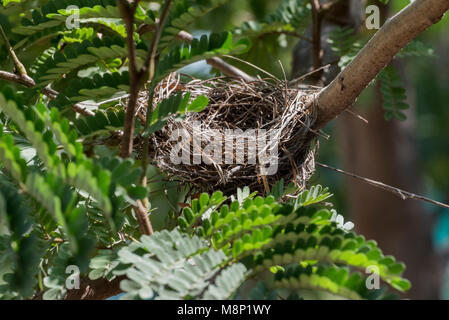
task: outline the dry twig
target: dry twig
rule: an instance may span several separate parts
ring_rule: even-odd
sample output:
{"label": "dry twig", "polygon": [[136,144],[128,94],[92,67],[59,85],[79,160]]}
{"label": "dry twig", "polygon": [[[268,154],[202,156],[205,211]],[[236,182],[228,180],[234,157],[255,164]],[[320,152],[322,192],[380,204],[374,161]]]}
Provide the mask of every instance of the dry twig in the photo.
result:
{"label": "dry twig", "polygon": [[332,167],[328,165],[316,162],[316,165],[333,171],[341,173],[354,178],[362,181],[375,187],[380,188],[387,191],[392,193],[399,197],[403,200],[411,199],[423,201],[439,206],[444,208],[449,209],[449,205],[423,196],[417,195],[407,191],[394,187],[378,181],[367,178],[339,169]]}

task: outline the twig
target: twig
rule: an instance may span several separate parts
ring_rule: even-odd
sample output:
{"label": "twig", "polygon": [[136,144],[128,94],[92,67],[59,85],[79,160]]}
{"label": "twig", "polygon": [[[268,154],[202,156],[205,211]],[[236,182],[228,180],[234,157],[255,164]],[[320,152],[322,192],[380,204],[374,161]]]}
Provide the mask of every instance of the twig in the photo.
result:
{"label": "twig", "polygon": [[[169,11],[169,8],[171,4],[171,0],[167,0],[162,9],[162,13],[161,17],[159,21],[156,25],[156,32],[154,36],[148,53],[141,71],[143,77],[148,71],[148,80],[150,83],[150,88],[147,107],[146,114],[146,119],[144,127],[144,131],[146,131],[148,127],[150,122],[153,104],[154,89],[156,85],[153,81],[154,80],[156,63],[158,59],[156,55],[158,46],[162,33],[163,27],[167,19]],[[146,137],[144,141],[143,147],[142,166],[142,177],[141,181],[142,185],[147,186],[147,177],[146,179],[147,172],[150,137]],[[147,200],[144,202],[148,202]]]}
{"label": "twig", "polygon": [[365,118],[353,111],[349,108],[345,110],[347,112],[352,115],[356,117],[360,120],[367,124],[370,122]]}
{"label": "twig", "polygon": [[313,59],[313,67],[316,71],[313,75],[314,80],[318,83],[320,82],[322,75],[322,61],[323,53],[321,45],[321,38],[322,20],[324,16],[320,14],[321,10],[321,6],[319,0],[310,0],[312,11],[312,37]]}
{"label": "twig", "polygon": [[[256,80],[255,78],[249,75],[243,71],[239,69],[234,66],[227,63],[220,58],[215,57],[213,58],[206,59],[206,62],[213,67],[220,71],[224,74],[232,77],[241,78],[249,82]],[[181,40],[191,43],[194,37],[189,33],[185,31],[180,31],[176,37]]]}
{"label": "twig", "polygon": [[[220,71],[224,74],[232,77],[241,78],[247,81],[254,81],[255,79],[241,70],[227,63],[218,57],[206,59],[206,63],[210,65]],[[148,32],[156,31],[156,27],[154,24],[148,25],[150,24],[143,24],[139,26],[137,32],[142,35]],[[191,43],[194,37],[189,33],[183,30],[181,30],[176,36],[179,40],[184,41]]]}
{"label": "twig", "polygon": [[[8,81],[15,82],[28,87],[33,87],[36,85],[33,79],[27,75],[26,69],[20,61],[15,53],[15,52],[10,44],[8,39],[4,31],[2,26],[0,24],[0,34],[3,39],[16,68],[19,75],[3,71],[0,71],[0,78]],[[88,116],[94,115],[94,113],[76,104],[72,106],[73,110],[81,114]],[[58,94],[58,92],[47,87],[42,89],[42,93],[43,93],[50,98],[54,99]]]}
{"label": "twig", "polygon": [[403,200],[411,199],[423,201],[448,209],[449,209],[449,205],[438,201],[433,200],[429,198],[411,193],[395,187],[384,184],[384,183],[367,178],[332,167],[328,165],[317,162],[316,161],[316,165],[336,172],[341,173],[360,180],[375,187],[383,189],[394,194],[399,197]]}
{"label": "twig", "polygon": [[241,70],[234,66],[227,63],[221,59],[216,57],[208,59],[207,58],[206,62],[213,67],[220,71],[224,74],[228,76],[245,79],[243,80],[247,81],[253,81],[256,79],[255,78],[247,74]]}
{"label": "twig", "polygon": [[134,131],[135,113],[138,93],[141,85],[141,78],[137,69],[136,54],[136,49],[134,41],[134,16],[138,2],[130,3],[126,0],[119,0],[117,4],[122,17],[125,24],[127,36],[126,40],[128,51],[128,59],[130,79],[130,96],[129,96],[124,125],[124,134],[122,138],[122,142],[120,148],[120,154],[122,158],[128,158],[132,152]]}
{"label": "twig", "polygon": [[162,9],[162,13],[159,21],[156,25],[156,32],[151,43],[151,45],[148,52],[141,70],[141,73],[145,74],[149,71],[149,81],[151,82],[153,79],[155,70],[156,56],[158,46],[162,33],[163,27],[168,17],[169,10],[172,0],[166,0]]}
{"label": "twig", "polygon": [[156,33],[153,38],[148,52],[143,65],[140,70],[137,69],[136,60],[136,50],[134,40],[134,16],[138,1],[129,4],[127,0],[119,0],[119,9],[126,26],[130,79],[130,94],[125,117],[124,130],[124,134],[122,140],[120,154],[122,158],[128,158],[131,154],[133,146],[134,126],[138,93],[143,84],[145,76],[149,73],[149,81],[151,82],[154,75],[155,59],[158,45],[162,31],[163,26],[167,17],[170,5],[173,0],[166,0],[162,11],[161,18],[156,27]]}
{"label": "twig", "polygon": [[18,73],[22,76],[26,76],[27,74],[25,67],[23,65],[17,57],[13,49],[10,44],[6,35],[4,32],[3,28],[0,24],[0,33],[3,39],[11,57],[12,57],[13,61]]}
{"label": "twig", "polygon": [[412,40],[429,27],[441,20],[447,10],[449,10],[449,0],[415,0],[393,17],[386,22],[381,29],[377,32],[357,55],[355,59],[327,86],[320,92],[317,98],[318,116],[314,126],[319,129],[337,116],[354,103],[361,93],[386,65],[391,62],[395,55]]}
{"label": "twig", "polygon": [[[19,75],[0,70],[0,79],[2,79],[20,84],[27,87],[33,87],[36,85],[33,79],[26,75]],[[71,107],[74,111],[82,115],[87,116],[92,116],[95,114],[86,108],[78,104],[71,105]],[[45,87],[40,91],[45,95],[51,99],[55,99],[59,93],[56,91],[48,87]]]}
{"label": "twig", "polygon": [[8,81],[13,82],[29,87],[34,85],[34,80],[29,77],[27,78],[20,75],[4,71],[0,70],[0,79],[3,79]]}
{"label": "twig", "polygon": [[[276,82],[280,82],[280,80],[276,77],[270,73],[255,65],[249,62],[239,58],[233,56],[227,55],[223,55],[223,56],[228,58],[233,59],[246,64],[262,72],[274,79]],[[254,79],[253,80],[254,82]]]}
{"label": "twig", "polygon": [[297,84],[299,82],[303,80],[309,76],[313,74],[322,70],[328,69],[331,65],[332,64],[328,64],[326,65],[321,67],[317,69],[307,73],[299,77],[292,80],[291,80],[289,84],[293,86]]}

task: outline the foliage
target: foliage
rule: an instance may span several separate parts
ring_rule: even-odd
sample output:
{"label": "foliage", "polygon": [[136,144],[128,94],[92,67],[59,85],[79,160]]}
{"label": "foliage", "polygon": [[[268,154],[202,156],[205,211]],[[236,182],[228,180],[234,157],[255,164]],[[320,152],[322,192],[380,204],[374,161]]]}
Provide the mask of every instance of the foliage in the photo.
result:
{"label": "foliage", "polygon": [[383,108],[386,110],[385,115],[385,119],[388,120],[392,119],[393,117],[401,120],[405,120],[406,118],[405,114],[401,110],[409,109],[409,107],[406,101],[406,90],[402,86],[402,82],[398,72],[394,67],[388,66],[380,73],[379,78],[381,82],[381,91],[384,99],[383,104]]}

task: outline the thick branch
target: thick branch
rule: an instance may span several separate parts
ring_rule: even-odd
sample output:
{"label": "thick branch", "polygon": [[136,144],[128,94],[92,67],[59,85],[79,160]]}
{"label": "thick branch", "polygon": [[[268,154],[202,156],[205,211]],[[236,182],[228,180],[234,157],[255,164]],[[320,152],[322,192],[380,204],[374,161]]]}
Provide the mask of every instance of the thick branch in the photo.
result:
{"label": "thick branch", "polygon": [[440,21],[446,11],[449,10],[449,0],[416,0],[395,16],[387,21],[385,25],[379,30],[351,63],[326,87],[320,92],[317,98],[318,116],[314,129],[319,129],[353,104],[361,93],[367,86],[378,74],[394,57],[397,53],[422,32],[432,25]]}

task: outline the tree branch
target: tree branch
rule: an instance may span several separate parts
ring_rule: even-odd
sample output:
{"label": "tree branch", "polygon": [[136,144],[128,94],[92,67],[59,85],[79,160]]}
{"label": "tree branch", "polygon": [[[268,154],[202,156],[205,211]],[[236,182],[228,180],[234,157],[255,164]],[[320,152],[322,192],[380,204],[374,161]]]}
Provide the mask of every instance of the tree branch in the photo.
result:
{"label": "tree branch", "polygon": [[[148,81],[152,84],[155,72],[156,59],[158,46],[164,25],[168,16],[169,10],[172,0],[166,0],[162,9],[161,16],[155,27],[156,31],[149,48],[145,61],[140,69],[137,68],[136,59],[136,50],[134,38],[134,16],[138,2],[137,0],[131,4],[126,0],[119,0],[118,2],[120,11],[126,27],[127,35],[127,42],[129,62],[130,82],[130,91],[125,118],[124,131],[120,147],[120,154],[122,158],[129,158],[133,149],[134,127],[136,114],[137,100],[139,92],[148,74]],[[153,231],[151,223],[148,216],[147,199],[142,200],[138,200],[136,206],[133,206],[142,234],[151,235]],[[147,152],[144,151],[144,161],[143,159],[144,174],[146,171],[146,162]],[[148,149],[148,143],[146,140],[144,150]],[[144,176],[142,183],[145,187],[146,181]],[[151,105],[149,102],[149,110]]]}
{"label": "tree branch", "polygon": [[128,158],[132,151],[133,144],[135,112],[138,94],[141,85],[141,81],[137,67],[136,56],[136,49],[134,41],[134,16],[136,7],[128,2],[127,0],[118,0],[117,2],[119,10],[125,24],[127,36],[126,38],[128,53],[128,59],[130,79],[130,95],[128,101],[124,125],[124,133],[122,138],[122,142],[120,146],[120,154],[122,158]]}
{"label": "tree branch", "polygon": [[[207,63],[223,73],[228,76],[240,78],[244,79],[246,81],[253,81],[256,79],[243,71],[227,63],[220,58],[214,57],[215,58],[206,59]],[[180,31],[177,36],[179,40],[185,41],[191,43],[194,37],[189,33],[185,31]]]}
{"label": "tree branch", "polygon": [[[241,78],[247,81],[254,81],[255,78],[247,74],[243,71],[227,63],[220,58],[214,57],[215,58],[206,59],[206,62],[210,65],[223,73],[228,76],[234,77]],[[138,32],[140,36],[148,32],[152,32],[156,30],[155,25],[145,24],[139,25]],[[183,30],[176,35],[179,40],[184,41],[191,43],[193,36],[189,33]],[[288,33],[293,36],[301,37],[301,35]],[[307,41],[311,41],[311,39],[307,39]]]}
{"label": "tree branch", "polygon": [[127,35],[127,42],[129,62],[130,84],[130,94],[125,117],[124,132],[120,149],[120,154],[122,158],[128,158],[131,154],[133,146],[134,125],[136,114],[136,107],[138,94],[143,84],[143,81],[148,71],[150,72],[150,77],[149,81],[152,81],[154,74],[156,52],[163,26],[168,15],[169,8],[172,0],[166,0],[162,11],[161,18],[156,27],[156,33],[153,38],[148,52],[143,65],[140,70],[137,69],[136,60],[136,51],[134,37],[134,15],[136,10],[137,2],[129,4],[127,0],[119,0],[118,2],[120,11],[126,27]]}
{"label": "tree branch", "polygon": [[11,57],[12,57],[13,61],[18,73],[22,76],[26,76],[27,74],[25,67],[23,65],[17,57],[12,47],[11,46],[5,33],[2,26],[0,24],[0,33],[3,39]]}
{"label": "tree branch", "polygon": [[[0,70],[0,79],[6,80],[8,81],[17,83],[27,87],[34,87],[35,83],[33,79],[27,75],[19,75]],[[71,107],[74,111],[82,115],[87,116],[92,116],[95,114],[86,108],[78,104],[71,105]],[[44,87],[41,91],[42,93],[51,99],[55,99],[59,93],[56,91],[48,87]]]}
{"label": "tree branch", "polygon": [[[26,69],[20,61],[15,53],[15,52],[10,44],[8,39],[4,31],[2,26],[0,24],[0,34],[3,39],[16,68],[19,75],[3,71],[0,70],[0,79],[9,80],[7,81],[15,82],[28,87],[35,87],[35,82],[32,78],[27,75]],[[94,113],[87,109],[76,104],[72,106],[73,110],[81,114],[88,116],[94,115]],[[56,98],[58,92],[47,87],[46,87],[41,90],[45,95],[52,99]]]}
{"label": "tree branch", "polygon": [[317,120],[315,124],[315,129],[319,129],[353,104],[361,93],[378,74],[394,57],[399,51],[422,32],[432,25],[440,21],[446,11],[449,10],[449,0],[415,0],[395,16],[387,21],[385,25],[380,29],[347,67],[326,87],[322,89],[317,98],[318,116]]}
{"label": "tree branch", "polygon": [[224,74],[228,76],[245,79],[243,80],[247,81],[253,81],[256,79],[243,71],[232,65],[227,63],[220,58],[216,57],[213,58],[207,59],[206,62],[213,67],[220,71]]}
{"label": "tree branch", "polygon": [[407,191],[394,187],[378,181],[367,178],[339,169],[320,163],[316,162],[316,165],[336,172],[341,173],[364,182],[375,187],[385,190],[399,197],[403,200],[413,199],[427,202],[444,208],[449,209],[449,205],[423,196],[417,195]]}
{"label": "tree branch", "polygon": [[321,6],[319,0],[310,0],[312,15],[312,37],[313,59],[313,69],[318,71],[313,74],[313,79],[315,83],[319,83],[322,77],[323,72],[320,68],[322,67],[322,63],[323,51],[321,45],[321,39],[322,19],[324,15],[320,14],[321,10]]}

